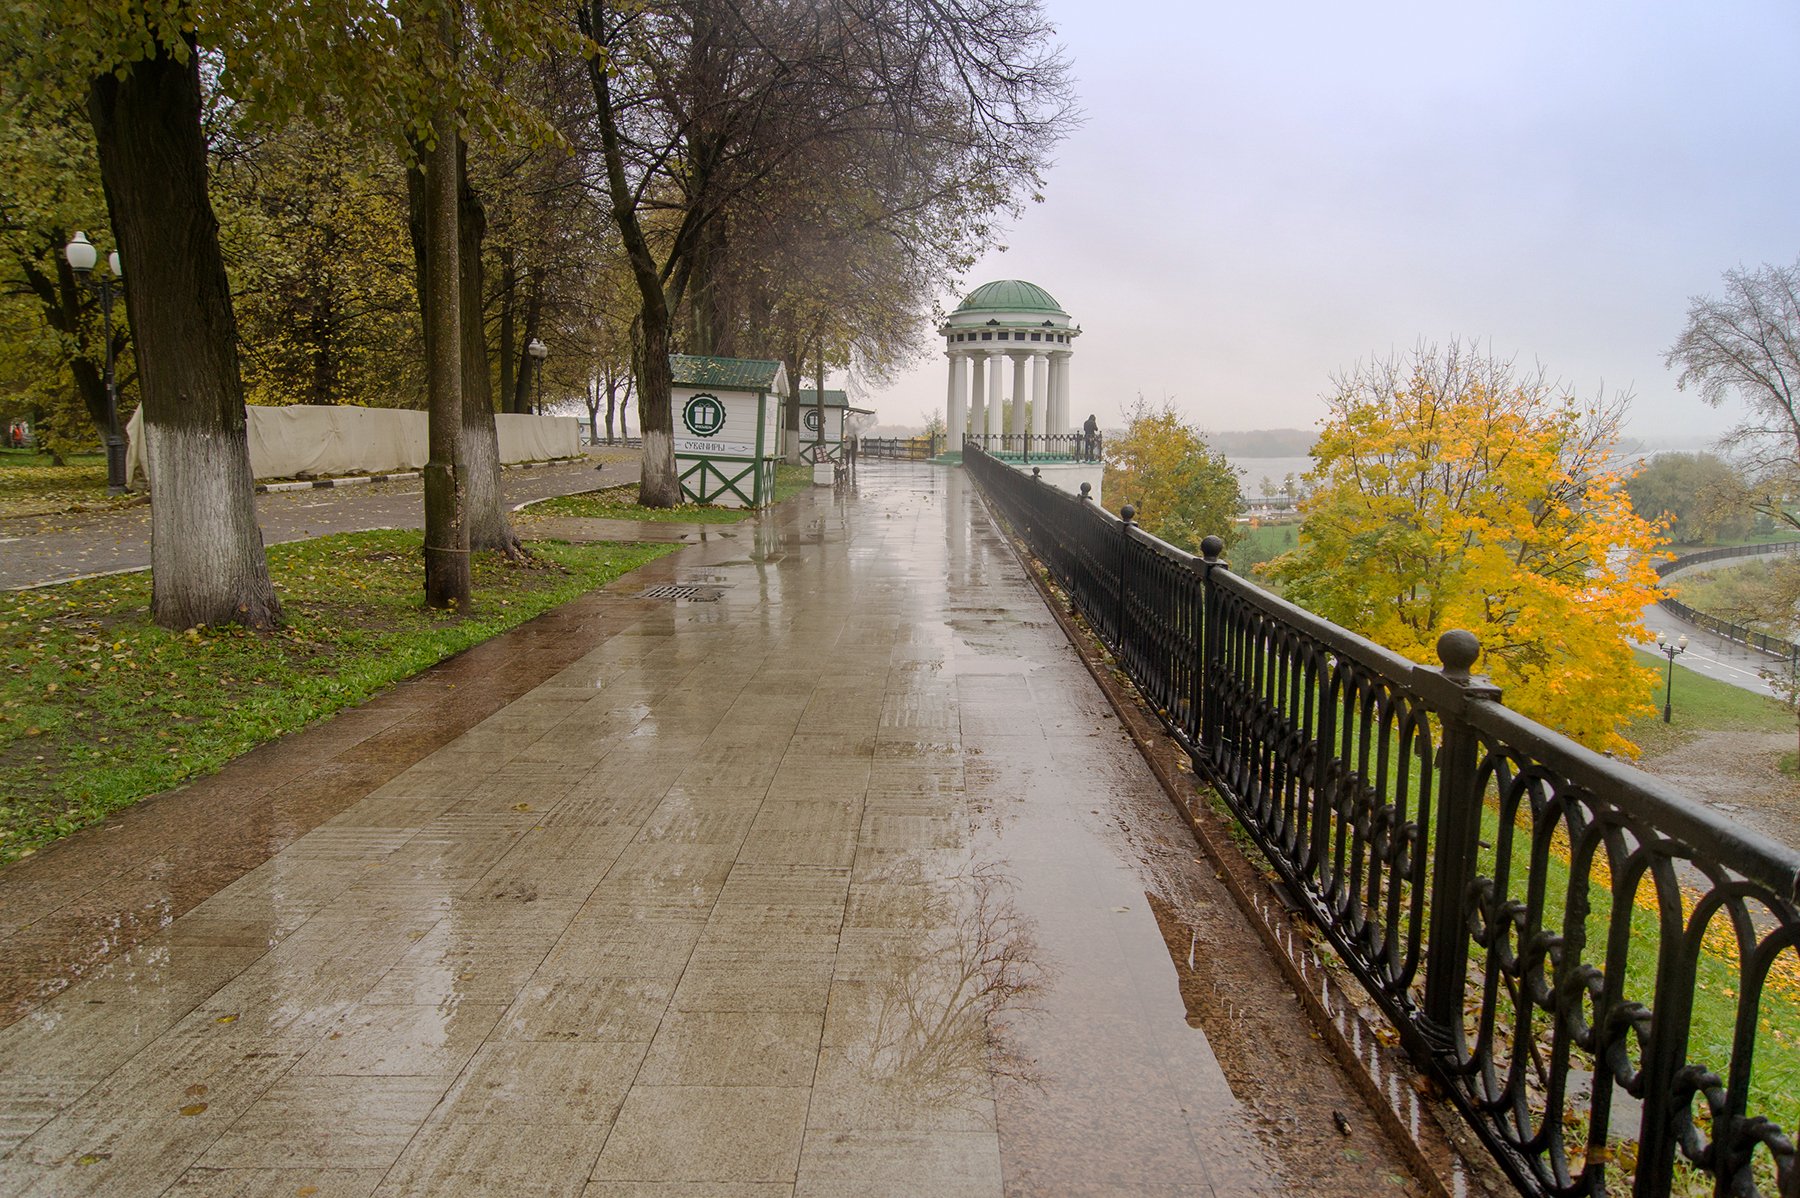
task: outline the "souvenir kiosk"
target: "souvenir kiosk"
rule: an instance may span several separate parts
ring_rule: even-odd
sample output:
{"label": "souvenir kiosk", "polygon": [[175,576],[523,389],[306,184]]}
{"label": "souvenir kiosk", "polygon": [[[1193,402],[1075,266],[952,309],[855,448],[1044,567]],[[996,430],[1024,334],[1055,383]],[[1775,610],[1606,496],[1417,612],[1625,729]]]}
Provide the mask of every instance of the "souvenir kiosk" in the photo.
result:
{"label": "souvenir kiosk", "polygon": [[776,468],[780,451],[780,415],[790,388],[784,366],[778,362],[670,354],[675,466],[686,501],[730,507],[765,507],[773,501]]}
{"label": "souvenir kiosk", "polygon": [[801,460],[816,467],[822,462],[829,463],[841,461],[841,449],[849,430],[849,417],[854,414],[871,414],[873,410],[851,406],[845,391],[829,389],[824,391],[821,405],[817,389],[801,388],[797,392],[801,427],[799,438]]}

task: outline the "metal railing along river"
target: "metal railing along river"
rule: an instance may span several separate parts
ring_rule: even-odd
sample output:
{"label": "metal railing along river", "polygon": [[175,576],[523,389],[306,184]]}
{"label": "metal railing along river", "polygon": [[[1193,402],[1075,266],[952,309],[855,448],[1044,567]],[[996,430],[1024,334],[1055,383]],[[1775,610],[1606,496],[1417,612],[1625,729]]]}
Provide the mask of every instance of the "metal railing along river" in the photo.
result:
{"label": "metal railing along river", "polygon": [[[1800,672],[1800,646],[1791,641],[1697,609],[1671,597],[1659,600],[1660,606],[1678,618],[1724,639],[1785,660],[1790,671]],[[1659,577],[1709,562],[1767,556],[1800,552],[1800,541],[1748,546],[1729,546],[1699,551],[1659,563],[1655,568]]]}
{"label": "metal railing along river", "polygon": [[864,436],[858,439],[858,453],[866,459],[920,461],[928,461],[937,454],[941,445],[940,435],[926,435],[912,438],[880,438]]}
{"label": "metal railing along river", "polygon": [[962,460],[981,489],[1054,578],[1376,1001],[1419,1066],[1435,1077],[1519,1188],[1530,1195],[1673,1194],[1800,1195],[1792,1128],[1800,1101],[1780,1070],[1800,1049],[1800,854],[1737,825],[1652,777],[1593,752],[1503,707],[1498,691],[1470,672],[1480,648],[1469,632],[1448,632],[1439,642],[1442,669],[1418,665],[1274,596],[1228,570],[1212,537],[1197,558],[1098,508],[967,445]]}
{"label": "metal railing along river", "polygon": [[989,454],[1013,461],[1078,462],[1098,463],[1104,458],[1103,434],[1077,431],[1063,434],[1033,434],[1023,433],[969,434],[966,441],[979,446]]}

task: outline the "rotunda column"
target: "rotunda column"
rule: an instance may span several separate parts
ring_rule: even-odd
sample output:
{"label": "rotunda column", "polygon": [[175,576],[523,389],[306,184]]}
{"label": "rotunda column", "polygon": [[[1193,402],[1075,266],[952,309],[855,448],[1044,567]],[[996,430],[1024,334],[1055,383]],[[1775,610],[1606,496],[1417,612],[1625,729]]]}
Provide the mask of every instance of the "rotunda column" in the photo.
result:
{"label": "rotunda column", "polygon": [[980,439],[985,432],[985,423],[986,419],[984,355],[979,351],[968,351],[966,356],[972,364],[972,377],[970,381],[969,422],[968,434]]}
{"label": "rotunda column", "polygon": [[[1032,397],[1030,429],[1033,436],[1041,439],[1048,431],[1053,402],[1048,384],[1049,376],[1049,358],[1043,350],[1034,350],[1031,354],[1032,378]],[[1040,439],[1038,447],[1044,447]]]}
{"label": "rotunda column", "polygon": [[1073,417],[1071,391],[1071,367],[1072,351],[1063,350],[1052,353],[1052,388],[1055,398],[1058,425],[1055,431],[1064,434],[1071,433],[1077,425]]}
{"label": "rotunda column", "polygon": [[947,350],[948,370],[945,453],[956,453],[961,451],[966,428],[966,403],[967,357],[961,350]]}
{"label": "rotunda column", "polygon": [[1008,353],[1013,363],[1013,390],[1007,430],[1014,439],[1014,448],[1023,448],[1020,439],[1027,430],[1026,419],[1026,405],[1030,387],[1029,365],[1031,356],[1027,351],[1019,350]]}
{"label": "rotunda column", "polygon": [[986,431],[988,439],[985,447],[992,453],[1000,450],[1005,429],[1005,415],[1003,402],[1004,372],[1004,356],[1001,352],[989,350],[987,356],[989,401]]}

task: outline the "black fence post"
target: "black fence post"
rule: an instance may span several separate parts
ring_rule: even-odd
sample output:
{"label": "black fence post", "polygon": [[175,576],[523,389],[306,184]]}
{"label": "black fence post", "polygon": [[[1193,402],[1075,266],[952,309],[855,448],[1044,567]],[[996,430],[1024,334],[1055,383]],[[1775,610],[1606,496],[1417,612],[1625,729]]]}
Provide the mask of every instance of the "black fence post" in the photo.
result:
{"label": "black fence post", "polygon": [[1484,795],[1479,770],[1481,747],[1467,717],[1471,704],[1499,701],[1500,690],[1469,672],[1480,654],[1480,643],[1470,631],[1452,630],[1441,635],[1436,647],[1443,669],[1415,666],[1412,684],[1441,723],[1434,842],[1429,893],[1430,922],[1425,964],[1425,987],[1421,1029],[1434,1050],[1460,1060],[1469,935],[1467,900],[1476,865]]}
{"label": "black fence post", "polygon": [[1130,532],[1135,520],[1136,508],[1130,504],[1124,504],[1120,510],[1121,524],[1118,546],[1118,564],[1114,573],[1117,587],[1117,600],[1115,609],[1114,652],[1121,658],[1125,658],[1125,622],[1127,605]]}
{"label": "black fence post", "polygon": [[1219,595],[1214,582],[1214,571],[1229,570],[1228,563],[1220,557],[1225,544],[1219,536],[1209,535],[1200,544],[1201,558],[1198,564],[1202,577],[1201,635],[1198,646],[1200,660],[1196,662],[1197,693],[1195,699],[1199,724],[1198,743],[1208,765],[1216,767],[1220,738],[1221,719],[1218,689],[1223,663],[1223,630],[1221,626]]}

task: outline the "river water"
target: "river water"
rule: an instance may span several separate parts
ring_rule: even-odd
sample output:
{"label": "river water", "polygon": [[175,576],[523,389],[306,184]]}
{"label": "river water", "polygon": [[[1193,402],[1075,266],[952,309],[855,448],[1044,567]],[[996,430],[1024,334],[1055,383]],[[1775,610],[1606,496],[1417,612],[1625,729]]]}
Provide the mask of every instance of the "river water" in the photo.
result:
{"label": "river water", "polygon": [[1246,500],[1254,500],[1264,494],[1263,479],[1268,478],[1274,491],[1279,494],[1285,478],[1292,473],[1297,484],[1313,464],[1312,459],[1306,456],[1269,458],[1253,457],[1237,457],[1228,455],[1227,460],[1239,471],[1241,488]]}

